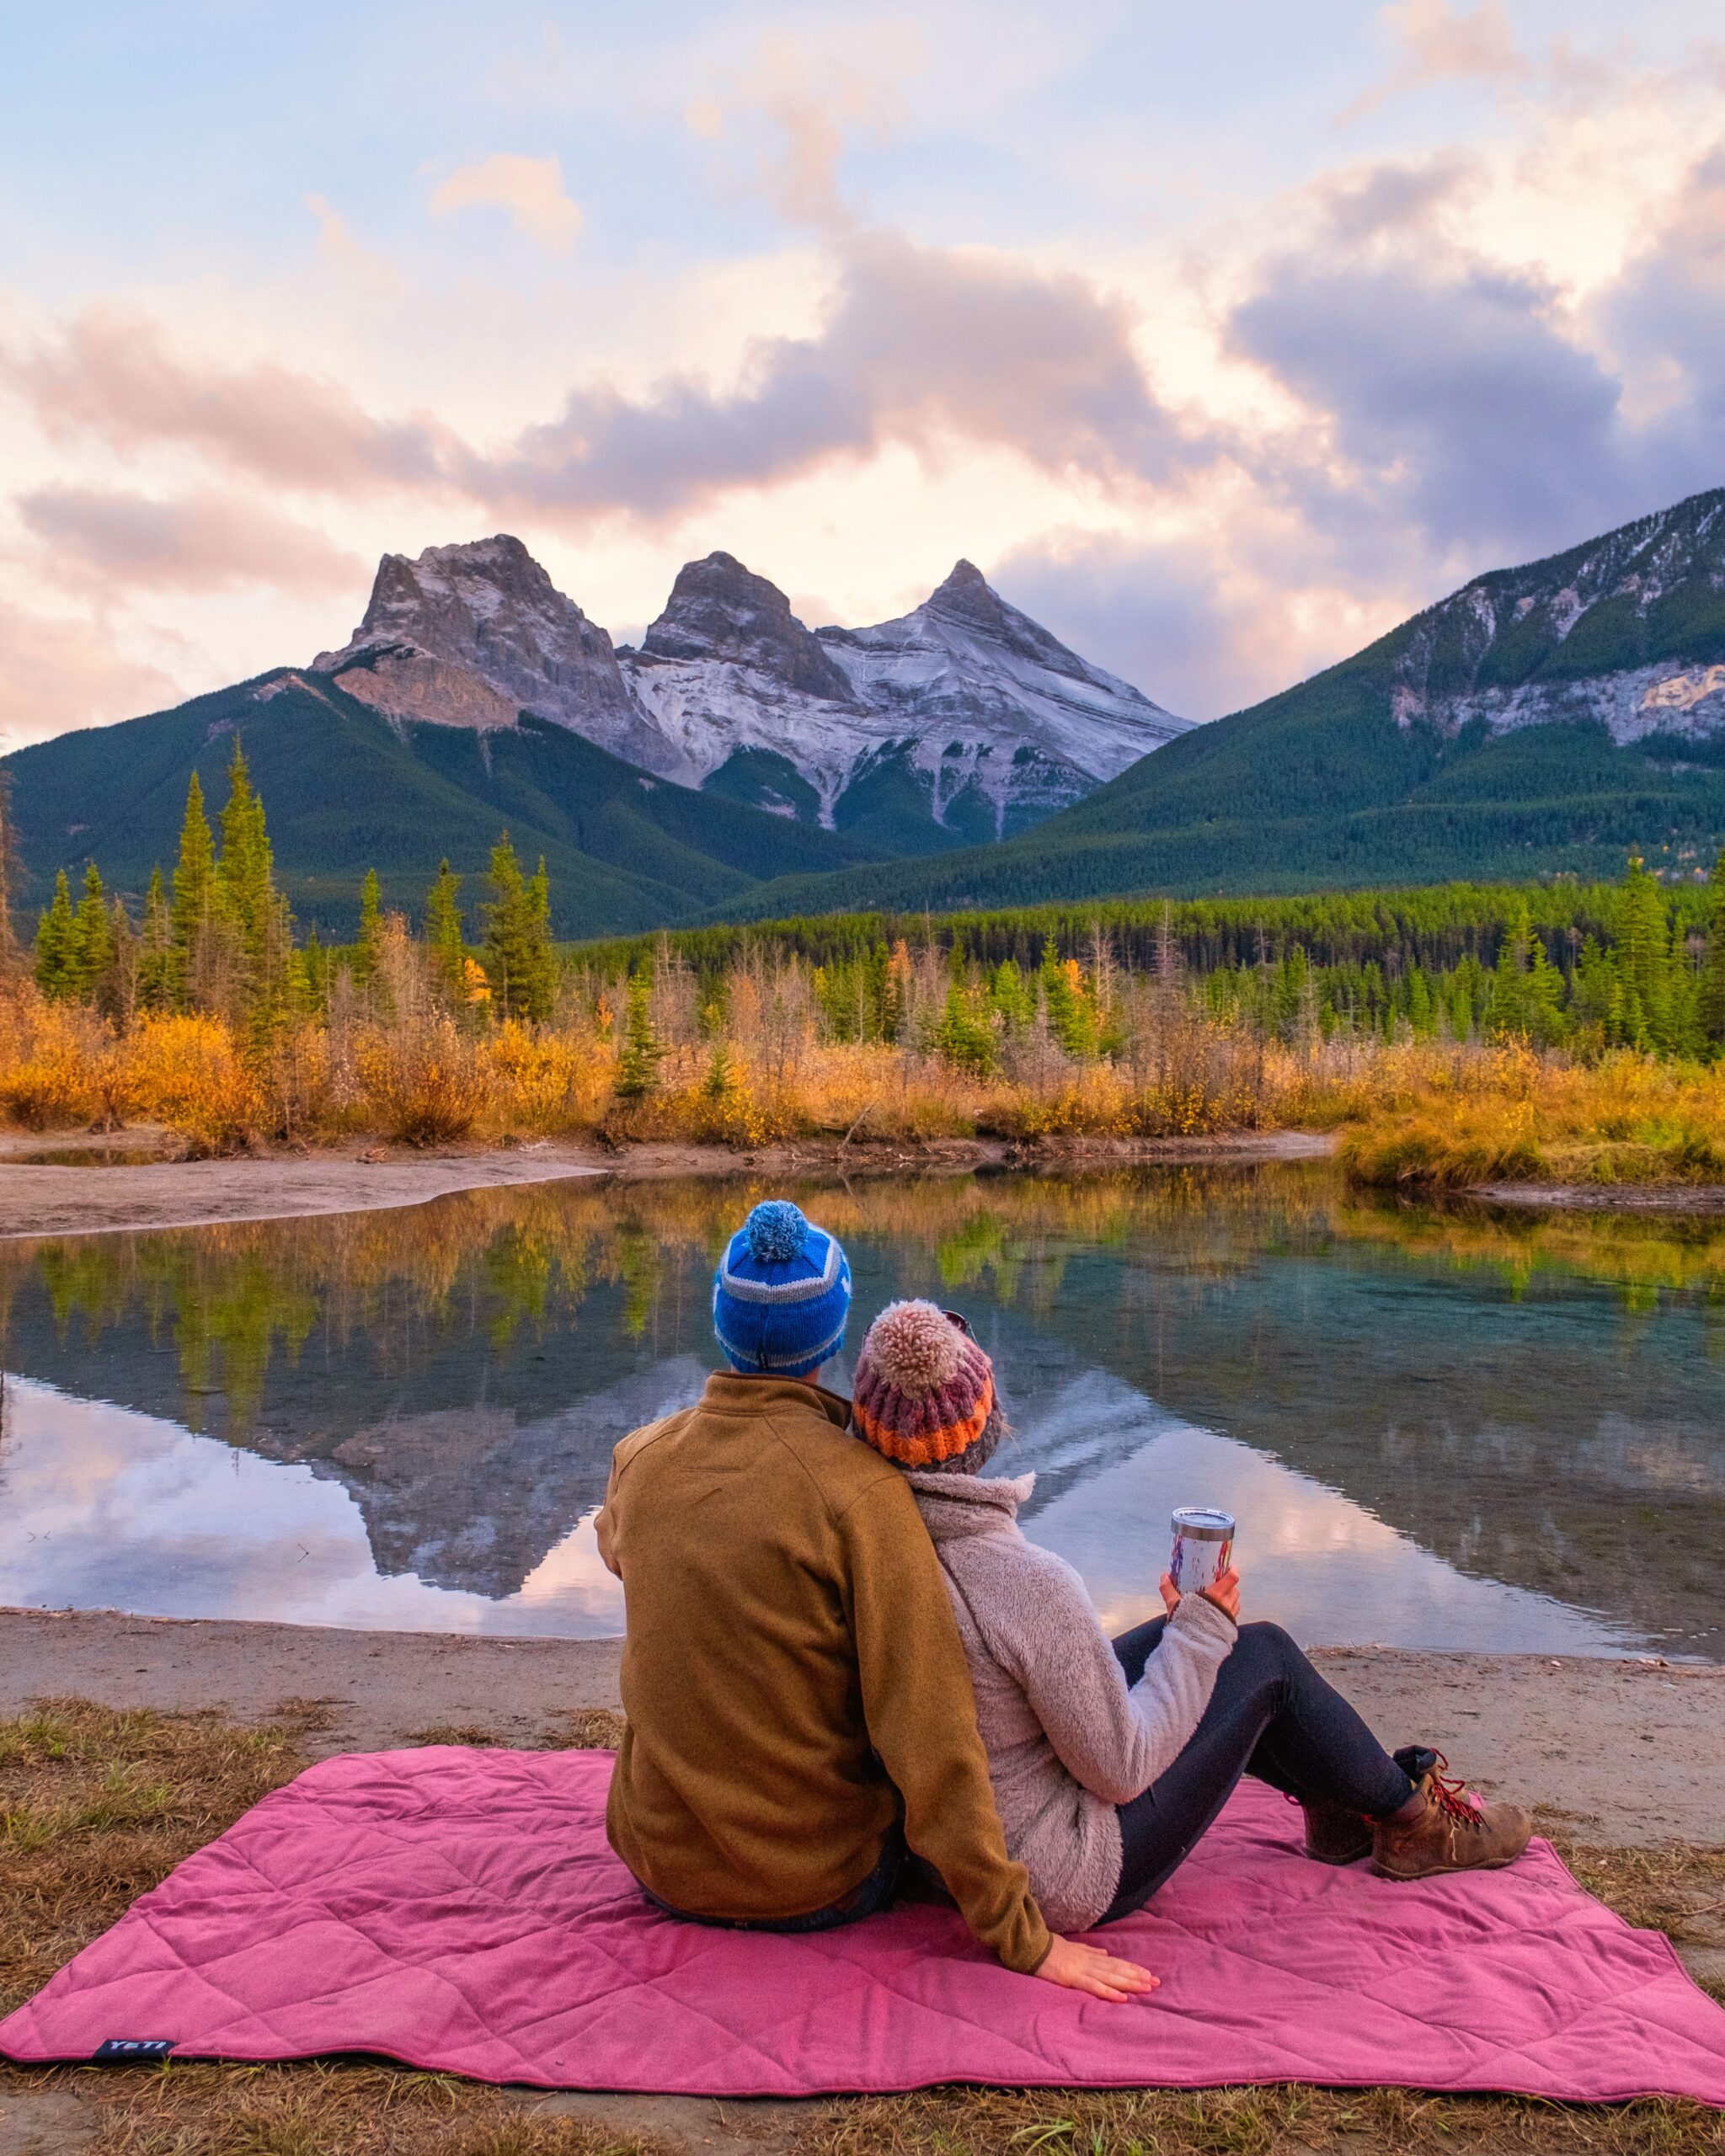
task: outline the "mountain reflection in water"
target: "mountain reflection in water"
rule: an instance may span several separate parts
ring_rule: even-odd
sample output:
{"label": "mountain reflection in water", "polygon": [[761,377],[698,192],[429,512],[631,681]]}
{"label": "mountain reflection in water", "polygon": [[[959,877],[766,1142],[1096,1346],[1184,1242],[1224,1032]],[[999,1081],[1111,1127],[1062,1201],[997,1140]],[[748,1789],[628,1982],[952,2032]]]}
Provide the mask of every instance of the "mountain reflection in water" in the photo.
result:
{"label": "mountain reflection in water", "polygon": [[[894,1294],[930,1293],[963,1309],[996,1358],[1017,1433],[999,1465],[1039,1476],[1026,1527],[1076,1564],[1111,1623],[1153,1609],[1172,1503],[1215,1501],[1238,1513],[1251,1604],[1308,1640],[1599,1652],[1647,1646],[1722,1657],[1717,1561],[1725,1522],[1725,1437],[1717,1415],[1725,1338],[1725,1225],[1364,1206],[1322,1166],[871,1181],[794,1193],[850,1247],[860,1321]],[[596,1560],[590,1524],[618,1437],[693,1396],[710,1361],[708,1286],[717,1249],[756,1193],[740,1183],[574,1183],[462,1194],[414,1209],[0,1246],[0,1602],[399,1627],[597,1634],[620,1628],[621,1596]]]}

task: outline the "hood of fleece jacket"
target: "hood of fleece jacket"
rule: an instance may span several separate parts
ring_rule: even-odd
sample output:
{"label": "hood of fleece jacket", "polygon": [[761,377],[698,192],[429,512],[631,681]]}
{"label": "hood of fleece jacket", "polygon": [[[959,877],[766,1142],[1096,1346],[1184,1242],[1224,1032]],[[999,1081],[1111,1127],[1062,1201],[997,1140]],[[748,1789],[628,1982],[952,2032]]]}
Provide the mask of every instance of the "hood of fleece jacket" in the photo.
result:
{"label": "hood of fleece jacket", "polygon": [[936,1544],[990,1534],[1016,1534],[1016,1513],[1034,1490],[1034,1473],[1016,1477],[985,1477],[919,1469],[907,1474],[932,1540]]}

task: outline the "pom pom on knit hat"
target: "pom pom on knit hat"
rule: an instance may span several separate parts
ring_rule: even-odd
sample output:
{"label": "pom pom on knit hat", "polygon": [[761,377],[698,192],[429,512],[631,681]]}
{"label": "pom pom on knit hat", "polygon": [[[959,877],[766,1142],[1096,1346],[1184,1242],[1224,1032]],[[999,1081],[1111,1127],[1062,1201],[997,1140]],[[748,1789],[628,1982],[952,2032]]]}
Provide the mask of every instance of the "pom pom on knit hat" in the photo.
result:
{"label": "pom pom on knit hat", "polygon": [[713,1313],[718,1342],[734,1369],[745,1374],[807,1376],[842,1347],[851,1297],[851,1272],[838,1241],[807,1220],[798,1207],[787,1201],[766,1201],[754,1209],[728,1246],[714,1279]]}
{"label": "pom pom on knit hat", "polygon": [[864,1441],[901,1468],[976,1474],[988,1462],[1007,1430],[996,1394],[991,1362],[980,1346],[935,1305],[919,1299],[891,1303],[873,1320],[859,1353],[854,1383],[853,1424]]}

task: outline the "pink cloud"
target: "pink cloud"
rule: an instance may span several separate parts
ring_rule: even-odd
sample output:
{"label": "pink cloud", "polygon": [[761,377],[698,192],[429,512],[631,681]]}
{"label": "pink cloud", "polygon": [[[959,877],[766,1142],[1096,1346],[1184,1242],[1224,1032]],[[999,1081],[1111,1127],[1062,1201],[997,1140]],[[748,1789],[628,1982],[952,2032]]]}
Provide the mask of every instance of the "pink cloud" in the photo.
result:
{"label": "pink cloud", "polygon": [[210,592],[245,584],[309,591],[350,589],[364,580],[366,565],[320,533],[247,500],[207,492],[180,499],[155,499],[134,494],[73,488],[45,488],[22,497],[18,507],[26,528],[46,546],[56,565],[72,581],[88,581],[102,589],[125,587]]}
{"label": "pink cloud", "polygon": [[443,216],[466,207],[490,206],[504,210],[513,226],[551,253],[566,254],[580,232],[584,221],[582,209],[566,193],[560,160],[554,156],[540,158],[501,152],[460,168],[441,184],[430,197],[432,212]]}
{"label": "pink cloud", "polygon": [[143,710],[161,707],[177,700],[176,684],[158,668],[131,659],[117,648],[105,624],[91,617],[45,617],[0,602],[0,752],[78,728],[102,723]]}
{"label": "pink cloud", "polygon": [[65,325],[56,339],[29,350],[0,351],[0,377],[19,393],[50,436],[93,435],[123,453],[171,443],[190,448],[218,466],[296,487],[346,493],[358,482],[422,487],[436,481],[444,432],[428,420],[384,421],[374,418],[337,384],[268,362],[235,369],[171,353],[158,326],[137,316],[98,306]]}

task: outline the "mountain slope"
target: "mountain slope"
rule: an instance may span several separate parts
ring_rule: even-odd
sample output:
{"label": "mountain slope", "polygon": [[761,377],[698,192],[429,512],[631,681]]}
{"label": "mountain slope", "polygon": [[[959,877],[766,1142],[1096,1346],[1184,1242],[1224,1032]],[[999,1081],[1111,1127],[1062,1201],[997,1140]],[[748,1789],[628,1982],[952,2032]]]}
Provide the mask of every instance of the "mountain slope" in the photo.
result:
{"label": "mountain slope", "polygon": [[299,914],[331,935],[351,931],[364,871],[377,867],[387,903],[417,909],[440,857],[468,877],[483,875],[492,845],[505,825],[526,860],[546,857],[558,933],[578,937],[654,926],[741,899],[764,877],[790,865],[817,871],[868,857],[857,842],[670,784],[625,763],[561,726],[530,718],[494,729],[389,718],[345,693],[336,679],[285,670],[148,717],[62,736],[7,757],[29,905],[44,902],[56,868],[94,859],[111,888],[137,894],[156,862],[172,867],[190,771],[197,769],[212,817],[226,794],[226,772],[238,732],[270,819],[279,875]]}
{"label": "mountain slope", "polygon": [[1247,710],[1188,732],[1017,841],[858,878],[783,880],[746,900],[748,916],[860,905],[934,907],[1153,891],[1277,890],[1441,877],[1614,873],[1630,846],[1679,871],[1705,864],[1725,833],[1725,490],[1713,490],[1543,561],[1482,576],[1339,664]]}

